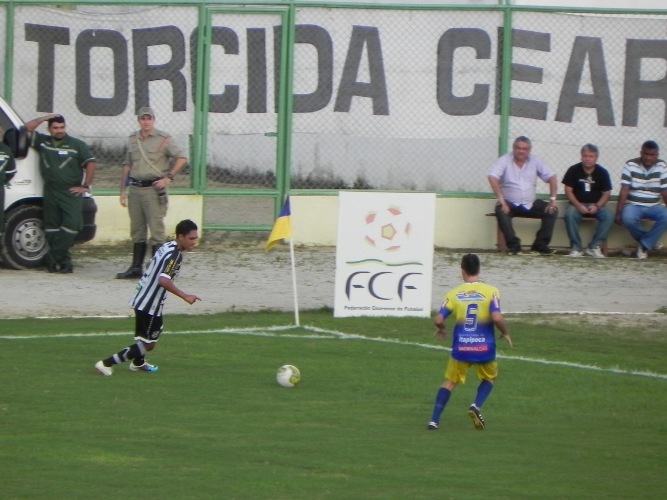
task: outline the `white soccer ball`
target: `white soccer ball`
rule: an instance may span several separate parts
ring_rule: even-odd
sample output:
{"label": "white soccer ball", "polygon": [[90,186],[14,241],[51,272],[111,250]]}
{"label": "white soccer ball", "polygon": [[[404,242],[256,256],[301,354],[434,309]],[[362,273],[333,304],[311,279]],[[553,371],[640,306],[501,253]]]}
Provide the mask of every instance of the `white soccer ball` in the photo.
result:
{"label": "white soccer ball", "polygon": [[292,365],[282,365],[278,370],[276,375],[276,379],[279,385],[286,388],[291,388],[298,384],[301,378],[300,372],[298,368]]}

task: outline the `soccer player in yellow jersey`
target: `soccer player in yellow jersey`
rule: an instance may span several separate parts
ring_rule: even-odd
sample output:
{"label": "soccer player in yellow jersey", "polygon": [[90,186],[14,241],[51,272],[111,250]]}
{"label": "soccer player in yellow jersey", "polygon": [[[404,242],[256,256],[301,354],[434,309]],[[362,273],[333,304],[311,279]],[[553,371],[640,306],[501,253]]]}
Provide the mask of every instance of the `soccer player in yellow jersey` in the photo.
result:
{"label": "soccer player in yellow jersey", "polygon": [[500,330],[502,338],[512,347],[512,341],[500,308],[498,289],[481,281],[479,277],[480,271],[480,260],[476,254],[465,254],[461,261],[461,270],[464,283],[455,288],[448,293],[434,321],[437,330],[435,335],[437,340],[442,341],[446,338],[445,319],[452,314],[456,321],[453,333],[452,351],[445,373],[445,379],[437,394],[431,421],[427,426],[427,430],[438,430],[440,418],[453,391],[459,383],[465,383],[467,370],[472,366],[476,366],[478,378],[482,381],[479,385],[474,403],[469,408],[468,413],[472,420],[476,429],[483,430],[486,425],[480,409],[492,390],[498,371],[496,352],[495,327]]}

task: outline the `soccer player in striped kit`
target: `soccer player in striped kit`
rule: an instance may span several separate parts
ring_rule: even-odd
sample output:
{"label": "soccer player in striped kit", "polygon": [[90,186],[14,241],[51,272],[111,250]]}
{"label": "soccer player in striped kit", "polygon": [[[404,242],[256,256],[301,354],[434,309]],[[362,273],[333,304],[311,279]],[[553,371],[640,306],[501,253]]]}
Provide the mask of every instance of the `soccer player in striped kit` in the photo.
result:
{"label": "soccer player in striped kit", "polygon": [[185,293],[173,283],[180,269],[182,260],[182,252],[191,251],[195,246],[199,237],[197,224],[187,219],[179,222],[176,227],[176,240],[163,244],[155,253],[146,271],[137,286],[134,294],[129,303],[135,311],[135,338],[136,343],[105,359],[98,361],[95,365],[96,370],[103,375],[110,377],[113,373],[113,366],[130,360],[129,369],[135,372],[142,371],[153,373],[158,371],[158,367],[145,361],[145,355],[154,349],[163,329],[162,315],[164,303],[169,292],[181,298],[191,305],[201,299],[196,295]]}

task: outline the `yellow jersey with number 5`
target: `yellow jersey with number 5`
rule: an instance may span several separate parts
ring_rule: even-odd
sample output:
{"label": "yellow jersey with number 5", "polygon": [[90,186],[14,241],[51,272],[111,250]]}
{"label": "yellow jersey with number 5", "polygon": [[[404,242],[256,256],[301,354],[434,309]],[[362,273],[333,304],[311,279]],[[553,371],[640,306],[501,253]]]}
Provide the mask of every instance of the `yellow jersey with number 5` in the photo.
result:
{"label": "yellow jersey with number 5", "polygon": [[496,356],[495,330],[491,315],[494,311],[500,312],[500,295],[497,288],[479,281],[461,284],[446,295],[439,312],[443,317],[454,316],[456,323],[453,333],[452,348],[452,357],[459,361],[478,363],[486,363],[494,360]]}

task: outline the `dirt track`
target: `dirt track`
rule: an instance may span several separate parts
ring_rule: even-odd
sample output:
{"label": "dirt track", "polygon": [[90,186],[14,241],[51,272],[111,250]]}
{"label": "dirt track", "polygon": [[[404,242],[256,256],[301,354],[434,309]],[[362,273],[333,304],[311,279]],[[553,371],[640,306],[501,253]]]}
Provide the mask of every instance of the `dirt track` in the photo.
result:
{"label": "dirt track", "polygon": [[[504,312],[581,312],[650,313],[667,311],[667,260],[664,255],[644,261],[621,257],[596,260],[589,258],[573,259],[562,256],[505,256],[494,253],[481,254],[483,280],[500,287]],[[204,244],[194,252],[185,255],[183,267],[177,283],[182,288],[201,297],[203,301],[191,306],[175,297],[169,297],[166,311],[170,313],[206,314],[235,310],[254,310],[261,309],[294,310],[289,252],[284,247],[265,254],[260,244]],[[74,255],[75,273],[62,275],[33,270],[18,272],[0,267],[0,317],[108,316],[124,316],[132,314],[127,304],[136,282],[114,279],[115,273],[126,268],[130,259],[129,253],[92,247],[77,247]],[[334,306],[335,248],[296,248],[295,254],[299,306],[301,310]],[[460,282],[458,265],[461,253],[436,252],[434,259],[433,309],[439,304],[445,292]]]}

